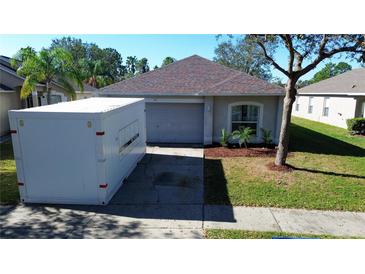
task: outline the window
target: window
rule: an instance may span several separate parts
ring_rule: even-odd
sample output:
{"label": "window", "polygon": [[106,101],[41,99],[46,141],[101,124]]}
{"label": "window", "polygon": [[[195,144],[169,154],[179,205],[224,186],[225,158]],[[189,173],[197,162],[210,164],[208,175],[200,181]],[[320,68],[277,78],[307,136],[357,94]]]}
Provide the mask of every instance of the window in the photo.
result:
{"label": "window", "polygon": [[231,129],[232,131],[240,129],[242,127],[249,127],[253,130],[253,134],[257,135],[260,111],[260,107],[255,105],[235,105],[237,106],[232,106],[231,119],[232,124],[231,125]]}
{"label": "window", "polygon": [[300,96],[296,97],[296,100],[295,111],[297,111],[298,113],[299,109],[299,97]]}
{"label": "window", "polygon": [[309,97],[308,112],[309,113],[313,113],[313,97]]}
{"label": "window", "polygon": [[323,116],[328,116],[329,112],[329,107],[328,105],[329,97],[325,97],[324,99],[323,108]]}

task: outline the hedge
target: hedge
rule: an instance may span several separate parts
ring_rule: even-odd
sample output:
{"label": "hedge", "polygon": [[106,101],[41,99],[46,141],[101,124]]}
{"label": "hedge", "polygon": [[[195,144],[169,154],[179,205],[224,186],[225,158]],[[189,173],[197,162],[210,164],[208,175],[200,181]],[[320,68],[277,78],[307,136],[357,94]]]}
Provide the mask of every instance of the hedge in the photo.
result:
{"label": "hedge", "polygon": [[365,135],[365,118],[353,118],[351,119],[347,119],[347,125],[348,131],[352,134],[358,134]]}

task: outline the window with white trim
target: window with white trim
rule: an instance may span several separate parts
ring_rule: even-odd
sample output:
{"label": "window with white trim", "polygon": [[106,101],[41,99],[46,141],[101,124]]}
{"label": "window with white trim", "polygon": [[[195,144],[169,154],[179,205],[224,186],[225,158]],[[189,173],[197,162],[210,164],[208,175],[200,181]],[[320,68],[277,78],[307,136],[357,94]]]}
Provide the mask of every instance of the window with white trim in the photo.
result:
{"label": "window with white trim", "polygon": [[308,112],[309,113],[313,113],[313,97],[309,97]]}
{"label": "window with white trim", "polygon": [[299,96],[296,97],[295,111],[297,111],[298,112],[300,107],[299,102]]}
{"label": "window with white trim", "polygon": [[260,107],[256,105],[234,105],[236,106],[232,106],[231,115],[231,127],[232,131],[238,130],[242,127],[250,127],[253,131],[253,135],[257,135],[258,131],[259,121],[260,111]]}
{"label": "window with white trim", "polygon": [[323,116],[328,116],[329,112],[329,102],[328,102],[330,98],[328,97],[324,97],[323,108]]}

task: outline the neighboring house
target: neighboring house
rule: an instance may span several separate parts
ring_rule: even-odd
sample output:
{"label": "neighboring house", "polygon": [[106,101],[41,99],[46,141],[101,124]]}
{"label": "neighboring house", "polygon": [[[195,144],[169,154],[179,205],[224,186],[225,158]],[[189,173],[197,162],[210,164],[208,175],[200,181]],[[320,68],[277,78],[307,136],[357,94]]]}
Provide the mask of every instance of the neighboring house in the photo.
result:
{"label": "neighboring house", "polygon": [[130,97],[146,97],[146,105],[147,141],[153,143],[198,143],[207,145],[219,141],[221,134],[221,129],[224,128],[230,132],[242,126],[248,126],[254,129],[255,133],[252,142],[262,142],[261,135],[261,128],[271,130],[274,143],[278,142],[282,113],[284,90],[280,87],[244,73],[213,62],[196,55],[194,55],[163,67],[111,85],[103,88],[99,92],[99,96]]}
{"label": "neighboring house", "polygon": [[346,120],[355,117],[365,117],[365,68],[361,68],[352,70],[331,78],[322,81],[305,87],[298,90],[296,100],[293,106],[292,115],[321,122],[340,127],[346,128]]}
{"label": "neighboring house", "polygon": [[[48,105],[46,94],[42,94],[45,89],[45,85],[41,83],[37,84],[34,92],[24,100],[20,100],[20,91],[24,81],[23,77],[17,75],[16,70],[11,67],[10,62],[10,58],[5,56],[0,56],[0,107],[1,105],[0,114],[0,136],[8,133],[9,129],[9,125],[7,112],[11,109],[16,109],[25,108],[43,105]],[[65,90],[57,82],[51,82],[51,104],[70,100],[70,98]],[[97,89],[85,84],[84,87],[84,92],[76,91],[76,95],[77,99],[87,98],[93,96],[97,91]]]}

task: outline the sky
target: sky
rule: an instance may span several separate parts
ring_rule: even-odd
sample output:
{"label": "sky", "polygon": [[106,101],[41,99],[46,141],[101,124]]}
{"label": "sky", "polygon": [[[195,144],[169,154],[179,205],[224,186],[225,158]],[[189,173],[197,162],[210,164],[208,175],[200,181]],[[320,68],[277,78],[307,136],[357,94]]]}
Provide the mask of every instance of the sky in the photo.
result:
{"label": "sky", "polygon": [[[154,35],[150,34],[146,35],[109,35],[105,34],[97,35],[92,35],[71,35],[72,37],[81,38],[83,42],[92,42],[103,48],[109,47],[114,48],[121,54],[124,61],[129,56],[136,56],[140,58],[146,57],[149,61],[150,66],[152,69],[155,65],[160,66],[163,59],[167,56],[171,56],[178,60],[196,54],[211,60],[215,57],[214,50],[217,46],[218,42],[215,35],[211,34],[199,34],[187,35],[183,34],[169,35]],[[45,35],[0,35],[0,54],[11,57],[22,47],[30,46],[37,50],[50,46],[52,39],[59,38],[70,35],[65,34]],[[287,54],[285,49],[279,49],[276,56],[279,64],[285,67],[287,62]],[[312,71],[301,78],[302,80],[309,79],[328,62],[328,60],[319,65],[316,70]],[[334,62],[346,61],[355,68],[360,67],[358,63],[349,61],[341,57],[331,60]],[[280,72],[272,68],[272,75],[285,81],[285,76]]]}

